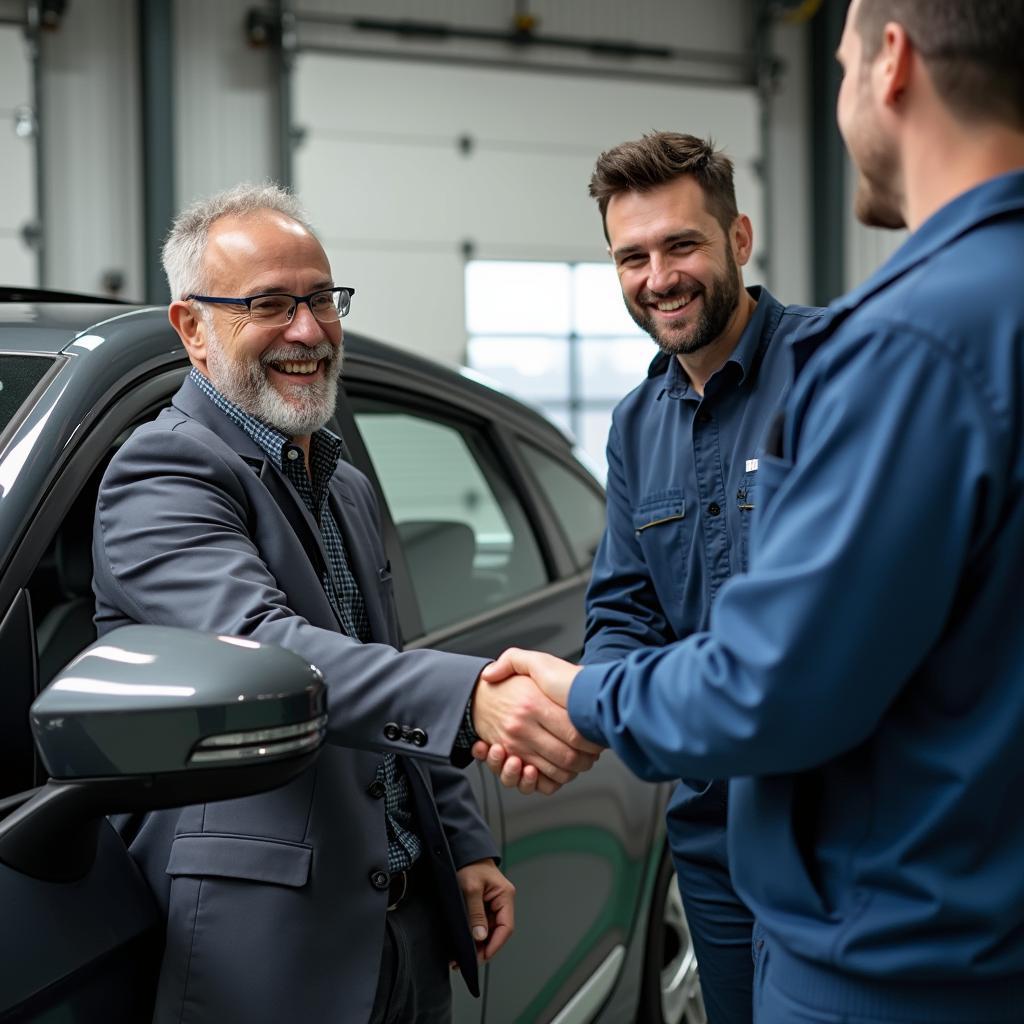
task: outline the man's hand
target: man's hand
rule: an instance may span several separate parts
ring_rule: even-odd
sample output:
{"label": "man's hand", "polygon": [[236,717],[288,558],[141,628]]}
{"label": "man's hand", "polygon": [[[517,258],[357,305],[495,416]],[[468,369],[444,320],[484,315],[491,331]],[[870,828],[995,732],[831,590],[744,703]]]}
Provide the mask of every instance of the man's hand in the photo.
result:
{"label": "man's hand", "polygon": [[546,653],[509,648],[494,662],[484,668],[482,678],[492,683],[507,679],[514,674],[529,676],[548,697],[562,707],[567,707],[569,692],[572,682],[582,667]]}
{"label": "man's hand", "polygon": [[[562,771],[555,775],[536,757],[524,752],[522,742],[511,743],[503,739],[493,741],[477,727],[481,740],[473,746],[473,756],[486,764],[507,788],[518,788],[524,795],[539,791],[549,796],[581,769],[573,770],[562,761],[553,767],[571,770],[567,779]],[[512,648],[506,651],[498,660],[484,669],[478,689],[488,684],[500,684],[499,689],[527,674],[554,704],[564,707],[567,701],[569,688],[580,668],[551,655]],[[589,755],[588,769],[600,753],[601,748],[581,737],[565,716],[563,727],[572,731],[557,733],[570,746]]]}
{"label": "man's hand", "polygon": [[472,716],[475,730],[488,747],[499,744],[506,753],[516,755],[539,772],[533,787],[549,794],[592,765],[601,748],[584,739],[572,725],[565,710],[544,695],[531,680],[521,675],[510,674],[506,666],[494,673],[501,683],[488,682],[486,668],[478,682],[472,698]]}
{"label": "man's hand", "polygon": [[472,935],[476,945],[478,958],[483,961],[491,960],[509,938],[514,930],[514,910],[515,888],[497,867],[493,859],[488,858],[468,864],[457,871],[458,882],[464,899]]}

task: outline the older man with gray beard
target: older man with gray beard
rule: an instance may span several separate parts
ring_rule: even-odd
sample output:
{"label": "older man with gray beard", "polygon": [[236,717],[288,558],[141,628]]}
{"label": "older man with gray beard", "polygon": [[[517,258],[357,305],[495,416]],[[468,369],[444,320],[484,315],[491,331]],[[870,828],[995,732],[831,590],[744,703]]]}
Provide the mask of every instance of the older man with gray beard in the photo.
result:
{"label": "older man with gray beard", "polygon": [[388,563],[379,532],[376,498],[367,479],[342,459],[342,441],[324,427],[333,414],[341,362],[342,320],[354,290],[336,284],[323,249],[291,196],[276,187],[241,186],[185,210],[174,224],[163,254],[173,296],[168,315],[193,365],[171,407],[136,432],[115,455],[100,487],[94,548],[98,632],[131,622],[182,626],[272,643],[294,650],[322,670],[328,687],[327,742],[315,766],[283,789],[248,798],[154,813],[125,827],[124,834],[168,921],[155,1021],[447,1022],[450,1018],[449,961],[456,961],[471,992],[477,994],[477,958],[493,957],[512,932],[514,890],[496,866],[496,849],[461,772],[475,735],[516,743],[508,728],[518,706],[545,710],[546,727],[510,731],[552,789],[591,764],[597,748],[581,740],[563,713],[524,678],[506,689],[477,682],[486,660],[434,651],[401,652]]}

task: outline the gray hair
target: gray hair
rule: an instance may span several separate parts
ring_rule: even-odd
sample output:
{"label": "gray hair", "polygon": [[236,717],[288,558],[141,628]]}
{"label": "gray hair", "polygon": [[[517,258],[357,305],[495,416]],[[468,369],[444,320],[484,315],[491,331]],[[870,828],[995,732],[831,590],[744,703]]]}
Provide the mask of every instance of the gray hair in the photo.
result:
{"label": "gray hair", "polygon": [[266,182],[262,184],[243,183],[193,203],[175,218],[162,250],[162,264],[169,283],[172,300],[181,299],[190,294],[201,294],[205,292],[203,265],[209,230],[215,221],[224,216],[245,216],[268,210],[283,214],[311,231],[305,212],[294,195],[276,183]]}

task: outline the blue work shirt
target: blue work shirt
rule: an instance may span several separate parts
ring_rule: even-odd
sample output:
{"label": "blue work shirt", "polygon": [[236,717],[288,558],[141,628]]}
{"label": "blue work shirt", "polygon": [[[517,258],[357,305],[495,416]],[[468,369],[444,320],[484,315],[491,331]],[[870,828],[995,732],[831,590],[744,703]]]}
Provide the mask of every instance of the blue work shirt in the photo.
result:
{"label": "blue work shirt", "polygon": [[[749,523],[757,502],[757,455],[764,433],[779,407],[790,378],[791,358],[785,342],[822,311],[805,306],[782,306],[765,288],[748,289],[757,305],[729,359],[706,382],[703,398],[692,386],[678,359],[662,353],[652,363],[645,381],[621,401],[614,411],[607,449],[607,526],[595,559],[586,599],[587,619],[584,664],[616,660],[640,648],[666,645],[707,628],[713,599],[729,576],[746,570]],[[687,779],[673,794],[669,811],[669,835],[675,856],[725,865],[726,783]]]}
{"label": "blue work shirt", "polygon": [[850,1015],[917,1021],[1018,1021],[1024,1002],[1024,649],[1024,616],[1020,591],[1024,548],[1024,170],[1001,176],[962,194],[930,217],[868,282],[835,305],[793,345],[795,379],[782,417],[759,458],[759,497],[752,530],[750,570],[723,584],[706,630],[668,647],[635,652],[618,663],[585,667],[571,688],[570,714],[583,733],[614,748],[633,770],[651,780],[688,775],[731,776],[729,851],[736,886],[768,934],[772,985],[783,994]]}

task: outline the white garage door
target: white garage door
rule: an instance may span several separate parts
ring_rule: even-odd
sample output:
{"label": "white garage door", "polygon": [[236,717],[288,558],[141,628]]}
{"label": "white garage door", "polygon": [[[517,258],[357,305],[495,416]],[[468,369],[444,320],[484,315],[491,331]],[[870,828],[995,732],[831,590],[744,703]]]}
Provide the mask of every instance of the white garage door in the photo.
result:
{"label": "white garage door", "polygon": [[3,24],[0,28],[0,168],[2,172],[2,187],[0,191],[0,284],[34,286],[38,283],[36,252],[26,244],[22,233],[24,228],[35,221],[35,142],[28,130],[32,122],[29,105],[31,94],[31,71],[22,28]]}
{"label": "white garage door", "polygon": [[758,224],[762,219],[762,188],[755,170],[760,144],[757,94],[749,88],[684,86],[666,83],[317,54],[301,54],[295,65],[292,120],[301,133],[294,155],[294,183],[325,243],[338,281],[356,288],[350,327],[444,359],[463,361],[466,341],[464,271],[466,258],[598,262],[606,258],[598,214],[586,188],[595,158],[601,150],[651,130],[679,130],[714,138],[734,158],[739,206]]}

